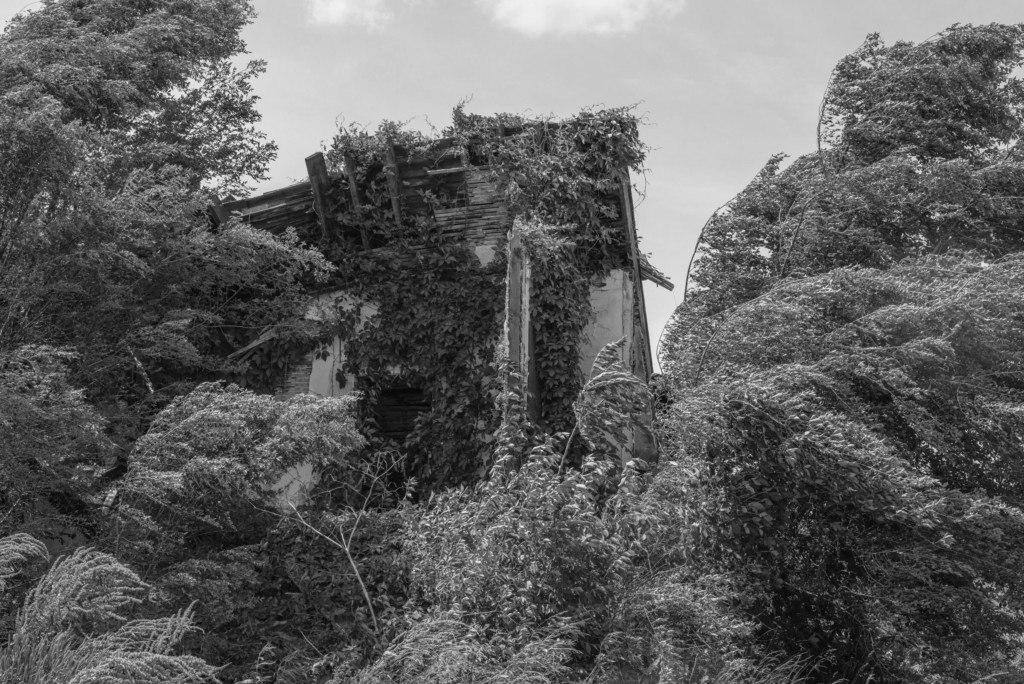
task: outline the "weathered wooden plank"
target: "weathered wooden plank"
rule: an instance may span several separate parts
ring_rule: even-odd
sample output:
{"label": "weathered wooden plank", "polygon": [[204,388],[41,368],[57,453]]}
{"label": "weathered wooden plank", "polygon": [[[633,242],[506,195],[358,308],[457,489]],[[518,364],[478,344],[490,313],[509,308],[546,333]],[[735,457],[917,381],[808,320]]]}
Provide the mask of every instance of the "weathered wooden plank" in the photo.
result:
{"label": "weathered wooden plank", "polygon": [[401,184],[404,189],[417,189],[425,187],[431,188],[436,186],[436,181],[425,174],[420,177],[411,178],[407,176],[403,175]]}
{"label": "weathered wooden plank", "polygon": [[323,152],[317,152],[305,158],[305,163],[310,183],[313,200],[313,205],[324,237],[329,239],[336,238],[338,231],[338,227],[328,209],[328,195],[330,188],[330,180]]}
{"label": "weathered wooden plank", "polygon": [[656,284],[670,291],[674,290],[674,285],[667,277],[651,264],[641,254],[640,263],[640,270],[643,278]]}
{"label": "weathered wooden plank", "polygon": [[623,170],[623,178],[620,184],[622,205],[623,223],[625,228],[630,257],[633,284],[638,302],[643,340],[638,346],[637,363],[631,370],[646,382],[649,382],[653,373],[653,362],[650,349],[650,338],[638,251],[638,241],[635,227],[634,212],[631,189],[628,172]]}
{"label": "weathered wooden plank", "polygon": [[[516,373],[522,374],[525,369],[520,364],[524,343],[522,334],[523,278],[523,272],[526,253],[521,234],[517,231],[513,230],[510,235],[508,249],[506,319],[505,323],[508,347],[508,355]],[[513,389],[518,390],[523,386],[518,382],[514,382]]]}
{"label": "weathered wooden plank", "polygon": [[361,200],[357,180],[355,174],[355,162],[350,152],[346,151],[343,154],[343,163],[350,194],[350,198],[354,209],[358,210],[361,206]]}
{"label": "weathered wooden plank", "polygon": [[290,198],[304,194],[309,193],[310,190],[308,182],[304,181],[280,189],[271,191],[257,196],[224,202],[225,207],[230,211],[241,211],[264,204],[268,204],[276,202],[286,201]]}
{"label": "weathered wooden plank", "polygon": [[224,205],[230,211],[236,211],[245,216],[257,214],[275,209],[281,209],[288,210],[296,205],[312,202],[312,196],[308,190],[306,193],[284,200],[276,200],[272,202],[266,202],[242,208],[232,208],[231,205]]}
{"label": "weathered wooden plank", "polygon": [[488,216],[486,217],[444,217],[437,221],[437,225],[441,227],[460,225],[458,226],[477,227],[484,229],[491,227],[496,229],[501,228],[502,231],[507,230],[507,225],[508,221],[499,216]]}
{"label": "weathered wooden plank", "polygon": [[[354,210],[359,213],[361,206],[360,194],[355,173],[355,162],[350,152],[346,151],[343,154],[343,163],[348,184],[351,202]],[[361,241],[364,249],[369,249],[371,244],[369,234],[367,230],[364,226],[360,225],[359,229]]]}
{"label": "weathered wooden plank", "polygon": [[499,228],[505,224],[496,218],[489,217],[484,219],[478,218],[463,219],[455,218],[448,218],[442,221],[438,221],[438,227],[445,228],[457,226],[464,228],[474,228],[485,229],[489,227]]}
{"label": "weathered wooden plank", "polygon": [[426,167],[407,167],[409,166],[403,168],[402,177],[402,185],[405,186],[430,182]]}
{"label": "weathered wooden plank", "polygon": [[309,215],[309,218],[314,218],[312,213],[313,205],[312,200],[307,200],[300,204],[286,205],[281,205],[269,208],[262,211],[247,214],[243,214],[243,219],[249,222],[256,223],[262,221],[271,220],[283,216],[294,216],[299,217]]}
{"label": "weathered wooden plank", "polygon": [[255,228],[271,232],[277,234],[290,227],[297,229],[301,229],[314,226],[316,221],[307,218],[300,218],[292,216],[283,216],[271,221],[261,222],[250,224]]}
{"label": "weathered wooden plank", "polygon": [[242,211],[242,215],[253,215],[270,211],[285,211],[294,210],[298,207],[302,207],[307,208],[313,206],[314,197],[308,192],[304,195],[292,198],[287,202],[280,202],[262,205]]}
{"label": "weathered wooden plank", "polygon": [[284,216],[290,216],[312,218],[307,216],[313,206],[312,200],[308,200],[300,204],[284,205],[280,205],[256,212],[241,215],[244,221],[253,224],[269,221]]}
{"label": "weathered wooden plank", "polygon": [[454,211],[468,213],[486,213],[498,211],[500,204],[496,202],[477,202],[479,203],[471,204],[467,203],[461,206],[455,206],[442,208],[445,211]]}
{"label": "weathered wooden plank", "polygon": [[478,221],[465,221],[452,220],[437,224],[438,228],[441,232],[448,233],[457,233],[474,234],[486,232],[490,229],[494,232],[503,232],[507,229],[507,225],[497,221],[490,221],[486,222]]}
{"label": "weathered wooden plank", "polygon": [[461,207],[441,208],[435,209],[435,217],[439,219],[451,217],[482,218],[497,216],[500,212],[490,206],[475,206],[469,205]]}
{"label": "weathered wooden plank", "polygon": [[309,392],[310,375],[313,369],[313,358],[311,353],[308,357],[299,362],[290,365],[287,374],[275,392],[275,397],[280,400],[287,399],[301,394],[305,394]]}
{"label": "weathered wooden plank", "polygon": [[463,166],[446,168],[426,169],[426,173],[428,177],[432,177],[466,172],[473,168],[467,165]]}
{"label": "weathered wooden plank", "polygon": [[440,227],[452,226],[456,225],[468,227],[476,227],[485,228],[489,226],[499,226],[503,224],[500,217],[496,216],[476,217],[469,217],[447,216],[438,218],[437,223]]}
{"label": "weathered wooden plank", "polygon": [[266,202],[234,210],[239,211],[243,216],[247,216],[255,214],[277,207],[287,207],[289,203],[284,201],[278,201],[274,202]]}
{"label": "weathered wooden plank", "polygon": [[532,414],[536,411],[536,396],[531,394],[531,388],[536,392],[538,383],[534,376],[535,370],[531,355],[530,292],[531,288],[531,269],[530,260],[520,232],[514,228],[509,232],[508,253],[505,330],[508,347],[508,355],[516,376],[509,379],[510,389],[522,393],[526,399],[526,410]]}

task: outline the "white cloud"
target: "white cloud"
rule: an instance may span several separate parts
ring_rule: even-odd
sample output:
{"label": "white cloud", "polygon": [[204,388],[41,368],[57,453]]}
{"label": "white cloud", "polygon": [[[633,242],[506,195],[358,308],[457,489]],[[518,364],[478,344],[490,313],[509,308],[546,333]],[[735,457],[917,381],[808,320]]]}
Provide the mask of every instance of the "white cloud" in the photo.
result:
{"label": "white cloud", "polygon": [[394,15],[389,0],[307,0],[312,21],[321,24],[346,25],[358,25],[372,29],[378,29],[391,20]]}
{"label": "white cloud", "polygon": [[670,16],[681,10],[685,0],[477,0],[478,4],[490,13],[493,19],[506,27],[531,36],[538,36],[546,34],[604,34],[628,32],[633,30],[643,21],[653,16]]}

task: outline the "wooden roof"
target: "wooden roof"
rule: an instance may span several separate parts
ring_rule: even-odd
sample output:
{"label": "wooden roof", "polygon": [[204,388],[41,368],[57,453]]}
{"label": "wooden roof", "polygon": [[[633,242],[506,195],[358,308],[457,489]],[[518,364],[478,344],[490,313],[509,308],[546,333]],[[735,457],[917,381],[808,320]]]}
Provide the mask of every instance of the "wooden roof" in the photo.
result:
{"label": "wooden roof", "polygon": [[[396,215],[420,215],[431,213],[443,232],[451,234],[473,244],[497,244],[507,233],[512,224],[497,180],[486,166],[472,165],[453,139],[444,139],[433,143],[430,155],[415,154],[398,146],[392,146],[388,159],[388,172],[392,209]],[[219,223],[233,215],[249,225],[276,234],[290,227],[307,234],[323,231],[325,235],[341,229],[334,216],[361,203],[354,182],[344,173],[329,174],[322,152],[306,158],[309,179],[249,198],[215,201],[211,211]],[[644,279],[671,290],[675,286],[642,255],[638,254],[639,275]],[[626,227],[625,203],[631,204],[628,183],[624,183],[623,196],[616,199],[623,228],[634,243],[631,249],[636,254],[635,233]],[[427,193],[442,194],[451,200],[445,208],[431,207],[425,199]],[[371,248],[371,238],[364,233],[362,237],[363,248]]]}

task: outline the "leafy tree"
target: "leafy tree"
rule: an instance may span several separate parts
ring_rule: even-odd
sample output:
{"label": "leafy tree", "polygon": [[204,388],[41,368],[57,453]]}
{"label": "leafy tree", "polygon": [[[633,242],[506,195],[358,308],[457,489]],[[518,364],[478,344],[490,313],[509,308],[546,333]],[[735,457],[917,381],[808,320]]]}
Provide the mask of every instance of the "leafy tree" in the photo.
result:
{"label": "leafy tree", "polygon": [[908,260],[887,271],[844,269],[781,285],[749,303],[715,317],[691,318],[685,336],[674,343],[672,373],[680,388],[663,432],[677,458],[700,470],[702,484],[715,494],[704,502],[702,529],[721,566],[769,589],[762,603],[752,609],[776,647],[817,654],[831,676],[923,681],[943,673],[961,682],[1015,667],[1016,637],[1024,628],[1018,539],[1024,533],[1021,401],[1019,370],[1022,258],[1013,254],[993,264],[970,254]]}
{"label": "leafy tree", "polygon": [[[293,235],[276,238],[230,223],[214,231],[205,215],[209,197],[201,187],[242,188],[247,178],[262,178],[275,149],[253,127],[259,119],[250,80],[263,69],[258,61],[236,69],[230,60],[245,48],[238,33],[254,16],[249,2],[101,0],[87,3],[53,0],[12,20],[0,37],[0,346],[8,350],[31,343],[74,349],[73,377],[91,396],[133,404],[146,395],[157,405],[188,386],[176,385],[241,371],[224,362],[225,354],[245,344],[270,323],[299,326],[304,282],[323,278],[329,267],[319,254],[301,247]],[[125,438],[138,437],[139,427],[128,424]],[[154,406],[134,409],[135,413],[153,412]]]}
{"label": "leafy tree", "polygon": [[105,461],[114,446],[103,433],[104,421],[84,399],[83,394],[69,382],[67,365],[75,360],[73,354],[46,347],[22,347],[11,352],[0,352],[0,430],[5,435],[0,445],[0,534],[6,535],[16,531],[29,532],[53,546],[65,535],[75,536],[88,521],[88,505],[84,498],[93,479],[85,466]]}
{"label": "leafy tree", "polygon": [[820,149],[782,169],[783,155],[776,155],[727,208],[710,219],[702,235],[691,278],[699,288],[688,295],[694,305],[715,313],[754,297],[785,278],[817,274],[845,265],[887,267],[905,257],[968,248],[997,257],[1022,248],[1020,195],[1024,194],[1024,164],[1016,135],[1024,123],[1024,83],[1014,74],[1024,61],[1024,26],[955,26],[920,44],[900,42],[888,47],[875,35],[837,65],[824,99],[819,130]]}
{"label": "leafy tree", "polygon": [[[244,374],[245,368],[224,358],[274,323],[280,336],[316,332],[304,321],[306,285],[324,278],[330,267],[319,253],[301,246],[295,235],[271,236],[230,221],[215,228],[207,216],[210,190],[236,191],[263,175],[275,149],[254,127],[259,120],[250,81],[263,69],[259,61],[236,67],[233,60],[244,48],[239,32],[254,16],[250,2],[143,0],[52,0],[12,21],[0,35],[0,432],[0,534],[31,531],[56,552],[89,540],[125,560],[138,561],[165,594],[186,610],[192,600],[182,588],[195,578],[220,578],[219,588],[236,588],[224,630],[227,635],[258,585],[252,549],[264,536],[246,533],[272,520],[261,487],[277,470],[317,452],[330,461],[340,459],[336,438],[352,449],[360,442],[337,402],[275,404],[241,392],[218,404],[215,390],[202,386],[189,405],[204,420],[214,414],[234,421],[239,441],[247,428],[262,447],[240,442],[234,451],[195,460],[186,453],[161,450],[168,463],[146,458],[168,416],[133,453],[132,445],[160,409],[204,380]],[[169,670],[101,670],[125,664],[115,646],[150,653],[117,630],[56,638],[90,674],[54,669],[47,681],[70,681],[74,676],[160,682],[173,676]],[[167,635],[150,629],[155,649],[206,647],[204,639],[183,626],[193,618],[212,626],[211,612],[188,612],[167,625]],[[19,660],[3,664],[15,681],[34,681],[27,659],[46,637],[6,653]],[[194,567],[166,568],[187,558],[180,539],[208,545]],[[264,470],[243,473],[246,457]],[[211,426],[205,438],[228,438]],[[198,490],[181,488],[182,481],[202,484]],[[126,471],[127,480],[110,487]]]}
{"label": "leafy tree", "polygon": [[[356,488],[362,474],[358,455],[365,442],[355,428],[353,399],[299,395],[284,401],[231,386],[207,383],[170,403],[153,421],[147,434],[138,440],[130,456],[128,473],[118,484],[118,505],[105,542],[118,550],[118,556],[146,569],[165,596],[182,608],[198,600],[195,617],[207,633],[193,642],[207,660],[245,667],[255,656],[280,616],[291,612],[291,623],[317,639],[317,631],[338,638],[323,617],[334,614],[330,606],[315,605],[310,597],[326,595],[310,579],[315,570],[310,540],[295,544],[295,525],[289,522],[290,505],[305,506],[312,493],[277,489],[282,474],[300,466],[308,468],[308,484],[313,487],[317,476],[330,471],[332,486]],[[290,549],[308,563],[293,562],[282,549]],[[283,584],[298,597],[287,598]]]}
{"label": "leafy tree", "polygon": [[877,34],[870,34],[862,45],[836,65],[823,106],[823,138],[854,164],[872,164],[900,150],[921,159],[984,159],[1017,139],[1020,127],[1022,82],[1012,74],[1021,65],[1022,25],[1010,26],[995,24],[985,26],[955,25],[919,45],[901,41],[887,47]]}
{"label": "leafy tree", "polygon": [[954,26],[925,43],[884,45],[875,34],[836,67],[822,106],[819,150],[783,169],[778,155],[705,229],[692,273],[696,287],[678,310],[662,339],[661,360],[673,393],[660,433],[670,459],[690,472],[691,515],[700,534],[694,554],[738,584],[761,646],[811,658],[816,681],[970,682],[997,674],[1021,678],[1020,634],[1024,633],[1019,539],[1024,531],[1021,402],[1021,260],[1020,203],[1024,167],[1018,143],[1024,91],[1015,71],[1022,63],[1024,26]]}
{"label": "leafy tree", "polygon": [[260,119],[251,90],[251,79],[263,70],[263,62],[253,60],[240,70],[231,64],[232,57],[245,51],[239,31],[255,17],[251,3],[208,0],[127,2],[123,0],[97,0],[85,3],[65,0],[46,0],[41,9],[16,16],[5,28],[0,46],[0,89],[6,105],[21,108],[98,135],[89,142],[103,141],[104,181],[116,188],[133,169],[175,165],[183,169],[192,186],[218,177],[227,188],[243,188],[245,178],[263,179],[277,148],[253,127]]}
{"label": "leafy tree", "polygon": [[254,506],[280,507],[282,494],[272,488],[286,470],[302,465],[321,470],[331,466],[343,469],[365,443],[354,427],[354,399],[298,395],[284,401],[231,386],[206,383],[170,403],[153,421],[147,434],[137,441],[129,459],[129,472],[120,484],[122,503],[117,512],[123,519],[120,534],[130,539],[133,535],[143,547],[135,550],[153,564],[200,556],[205,548],[217,549],[258,541],[265,534],[268,519],[254,510]]}

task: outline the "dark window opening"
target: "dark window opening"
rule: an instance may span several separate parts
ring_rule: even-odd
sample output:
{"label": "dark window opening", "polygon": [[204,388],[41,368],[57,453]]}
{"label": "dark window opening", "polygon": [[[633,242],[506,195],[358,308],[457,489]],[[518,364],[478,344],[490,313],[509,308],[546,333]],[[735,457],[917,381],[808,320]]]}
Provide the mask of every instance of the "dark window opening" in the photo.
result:
{"label": "dark window opening", "polygon": [[375,409],[375,416],[378,427],[383,435],[400,443],[404,442],[414,428],[417,417],[430,409],[429,401],[422,389],[414,388],[391,388],[380,392]]}

